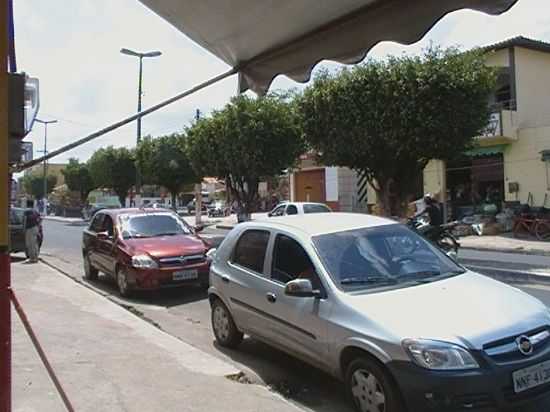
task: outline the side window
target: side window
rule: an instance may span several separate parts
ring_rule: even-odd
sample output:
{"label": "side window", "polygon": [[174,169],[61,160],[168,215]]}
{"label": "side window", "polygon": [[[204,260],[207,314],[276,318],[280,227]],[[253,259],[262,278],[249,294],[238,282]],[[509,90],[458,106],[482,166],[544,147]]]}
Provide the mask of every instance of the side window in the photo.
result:
{"label": "side window", "polygon": [[294,205],[289,205],[286,210],[286,214],[289,215],[294,215],[298,214],[298,210],[296,206]]}
{"label": "side window", "polygon": [[104,218],[102,228],[103,226],[103,231],[106,231],[110,237],[113,237],[114,235],[114,228],[113,221],[111,217],[107,215],[105,215]]}
{"label": "side window", "polygon": [[297,278],[309,279],[312,283],[314,289],[320,289],[321,285],[312,262],[307,253],[298,242],[285,235],[278,235],[275,242],[273,260],[272,272],[271,276],[273,280],[284,283],[286,283]]}
{"label": "side window", "polygon": [[319,204],[307,204],[303,206],[304,212],[305,214],[316,213],[328,213],[332,211],[327,207],[327,206]]}
{"label": "side window", "polygon": [[9,224],[12,225],[22,225],[23,223],[23,212],[16,211],[12,209],[10,209],[10,214],[9,218],[10,218]]}
{"label": "side window", "polygon": [[285,208],[284,204],[283,206],[276,207],[275,209],[272,213],[272,216],[283,216]]}
{"label": "side window", "polygon": [[102,223],[103,217],[104,215],[100,213],[96,213],[90,225],[90,230],[97,233],[102,231]]}
{"label": "side window", "polygon": [[258,230],[248,230],[242,234],[238,241],[233,254],[232,262],[261,274],[263,273],[265,257],[270,234],[268,231]]}

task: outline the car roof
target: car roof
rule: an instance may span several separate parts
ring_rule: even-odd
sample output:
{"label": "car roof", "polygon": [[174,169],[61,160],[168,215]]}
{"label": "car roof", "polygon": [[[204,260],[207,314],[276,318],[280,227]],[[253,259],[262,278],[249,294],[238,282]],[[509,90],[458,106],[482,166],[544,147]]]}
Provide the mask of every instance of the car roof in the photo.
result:
{"label": "car roof", "polygon": [[153,208],[147,207],[149,208],[128,208],[106,209],[102,209],[96,213],[101,213],[108,214],[112,216],[118,216],[123,214],[127,214],[131,215],[133,214],[156,213],[154,214],[163,213],[174,213],[172,209],[162,208]]}
{"label": "car roof", "polygon": [[317,214],[295,215],[279,217],[273,217],[263,220],[257,220],[245,223],[243,225],[254,227],[262,226],[268,228],[277,228],[281,229],[299,231],[308,236],[313,236],[362,228],[366,228],[396,224],[396,222],[392,220],[371,215],[355,213],[344,213],[336,212],[328,215],[321,213]]}

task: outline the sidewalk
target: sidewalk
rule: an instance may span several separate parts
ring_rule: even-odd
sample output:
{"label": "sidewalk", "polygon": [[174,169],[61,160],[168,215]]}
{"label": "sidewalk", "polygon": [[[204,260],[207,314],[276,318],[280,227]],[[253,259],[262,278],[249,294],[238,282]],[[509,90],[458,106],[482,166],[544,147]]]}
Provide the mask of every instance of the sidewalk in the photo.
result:
{"label": "sidewalk", "polygon": [[[219,229],[231,230],[232,229],[238,224],[237,220],[237,216],[235,214],[231,214],[233,215],[220,219],[222,220],[216,224],[216,228]],[[251,217],[253,221],[254,220],[259,220],[266,219],[267,217],[267,213],[253,213]]]}
{"label": "sidewalk", "polygon": [[[43,264],[29,265],[15,262],[12,266],[13,276],[13,287],[54,369],[75,409],[79,411],[219,411],[232,410],[242,412],[295,412],[301,410],[261,386],[237,383],[227,378],[240,372],[231,365],[199,350],[162,331],[119,306]],[[63,406],[15,312],[13,313],[13,410],[20,412],[64,411]]]}
{"label": "sidewalk", "polygon": [[469,236],[460,238],[459,241],[463,248],[470,249],[488,251],[503,252],[518,253],[550,256],[550,242],[544,242],[533,239],[516,239],[510,233],[497,236]]}

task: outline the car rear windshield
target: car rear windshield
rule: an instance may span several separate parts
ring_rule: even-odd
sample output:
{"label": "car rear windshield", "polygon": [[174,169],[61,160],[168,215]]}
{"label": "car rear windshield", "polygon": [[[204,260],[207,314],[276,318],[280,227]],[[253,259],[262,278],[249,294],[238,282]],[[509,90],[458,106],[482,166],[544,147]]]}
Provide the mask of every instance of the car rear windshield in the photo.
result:
{"label": "car rear windshield", "polygon": [[463,269],[442,252],[414,232],[402,225],[389,225],[372,228],[363,228],[321,235],[314,237],[313,242],[319,256],[332,279],[340,288],[346,291],[351,291],[408,286],[420,283],[425,283],[451,276],[464,273]]}
{"label": "car rear windshield", "polygon": [[142,238],[147,237],[170,236],[192,233],[188,226],[176,214],[170,213],[148,213],[144,214],[126,214],[119,216],[119,220],[121,228],[121,233],[123,238]]}
{"label": "car rear windshield", "polygon": [[305,214],[316,213],[326,213],[331,212],[330,208],[324,205],[320,204],[305,204],[304,203],[303,208]]}

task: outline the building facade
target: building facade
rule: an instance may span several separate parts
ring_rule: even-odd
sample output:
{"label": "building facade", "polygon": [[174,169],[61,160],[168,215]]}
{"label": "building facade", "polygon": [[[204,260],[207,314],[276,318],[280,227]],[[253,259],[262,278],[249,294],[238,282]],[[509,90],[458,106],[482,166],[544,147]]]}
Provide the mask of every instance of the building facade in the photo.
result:
{"label": "building facade", "polygon": [[464,154],[463,159],[449,163],[436,160],[431,161],[424,171],[424,192],[446,194],[446,201],[449,208],[448,213],[456,218],[468,213],[477,205],[485,203],[504,204],[528,204],[550,207],[550,44],[521,37],[517,37],[485,48],[487,64],[498,69],[497,87],[489,102],[492,111],[489,123],[481,136],[476,137],[476,148]]}

